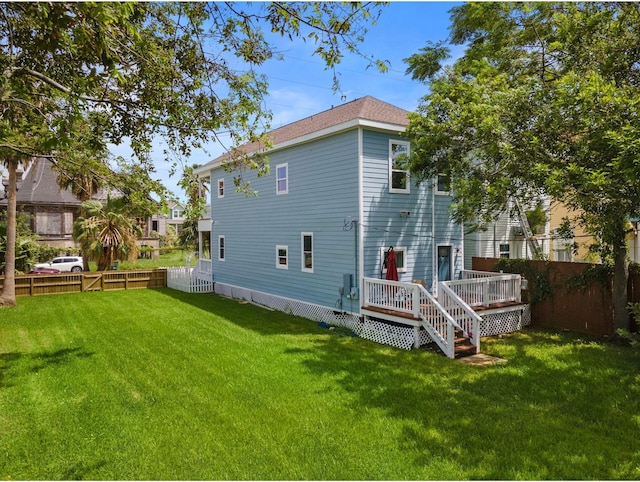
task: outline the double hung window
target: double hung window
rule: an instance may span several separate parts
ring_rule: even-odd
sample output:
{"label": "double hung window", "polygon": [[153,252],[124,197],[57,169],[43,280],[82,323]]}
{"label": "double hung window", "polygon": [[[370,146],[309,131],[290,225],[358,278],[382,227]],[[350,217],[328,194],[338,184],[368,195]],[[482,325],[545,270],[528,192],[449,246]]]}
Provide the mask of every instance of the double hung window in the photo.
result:
{"label": "double hung window", "polygon": [[313,233],[301,233],[302,256],[301,263],[303,273],[304,272],[308,272],[313,273],[314,264],[313,255]]}
{"label": "double hung window", "polygon": [[407,163],[409,155],[409,142],[403,141],[390,141],[389,146],[389,192],[394,193],[410,193],[410,177]]}
{"label": "double hung window", "polygon": [[220,261],[224,261],[225,259],[225,238],[223,235],[219,235],[221,236],[218,236],[218,260]]}
{"label": "double hung window", "polygon": [[288,269],[288,246],[278,245],[276,248],[276,269]]}
{"label": "double hung window", "polygon": [[276,166],[276,194],[280,195],[288,193],[288,163],[283,163],[285,164],[280,164]]}

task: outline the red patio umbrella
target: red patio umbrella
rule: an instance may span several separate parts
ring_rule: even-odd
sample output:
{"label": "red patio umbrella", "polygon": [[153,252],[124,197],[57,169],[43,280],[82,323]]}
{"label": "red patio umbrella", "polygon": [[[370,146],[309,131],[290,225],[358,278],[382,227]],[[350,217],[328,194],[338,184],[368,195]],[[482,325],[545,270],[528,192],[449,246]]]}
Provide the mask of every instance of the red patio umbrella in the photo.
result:
{"label": "red patio umbrella", "polygon": [[390,247],[387,252],[386,261],[387,272],[386,273],[386,279],[389,280],[398,281],[398,277],[397,264],[395,253],[393,247]]}

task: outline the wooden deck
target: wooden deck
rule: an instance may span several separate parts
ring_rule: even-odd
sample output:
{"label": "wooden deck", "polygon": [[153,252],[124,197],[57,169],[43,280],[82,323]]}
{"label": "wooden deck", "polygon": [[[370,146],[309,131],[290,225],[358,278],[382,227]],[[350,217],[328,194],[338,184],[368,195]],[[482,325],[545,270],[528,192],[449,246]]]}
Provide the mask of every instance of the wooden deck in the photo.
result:
{"label": "wooden deck", "polygon": [[[478,306],[470,307],[481,316],[486,312],[501,310],[499,311],[510,311],[526,305],[524,302],[502,302],[498,303],[494,303],[487,306]],[[413,316],[413,314],[388,308],[383,308],[375,306],[363,306],[362,309],[368,312],[373,312],[397,318],[401,318],[413,321],[414,322],[420,322],[421,318]]]}
{"label": "wooden deck", "polygon": [[413,316],[413,314],[395,310],[386,308],[382,308],[375,306],[363,306],[362,309],[370,312],[374,312],[395,317],[405,318],[409,320],[418,321],[422,320],[418,317]]}

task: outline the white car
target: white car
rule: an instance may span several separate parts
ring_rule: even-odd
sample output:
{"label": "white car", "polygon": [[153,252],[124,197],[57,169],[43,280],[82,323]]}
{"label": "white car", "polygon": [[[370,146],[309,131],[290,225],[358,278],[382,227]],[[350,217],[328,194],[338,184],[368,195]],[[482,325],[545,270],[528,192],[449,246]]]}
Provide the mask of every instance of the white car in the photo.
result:
{"label": "white car", "polygon": [[35,269],[50,268],[58,269],[61,272],[78,272],[83,271],[83,258],[78,256],[66,256],[62,257],[57,257],[45,263],[34,264]]}

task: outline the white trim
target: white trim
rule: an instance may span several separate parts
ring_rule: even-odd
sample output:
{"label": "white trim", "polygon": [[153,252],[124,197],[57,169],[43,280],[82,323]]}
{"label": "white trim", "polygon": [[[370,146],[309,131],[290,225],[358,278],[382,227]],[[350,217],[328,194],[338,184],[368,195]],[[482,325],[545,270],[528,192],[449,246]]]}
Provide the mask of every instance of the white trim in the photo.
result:
{"label": "white trim", "polygon": [[[359,127],[358,132],[358,218],[356,222],[357,235],[356,233],[358,250],[357,254],[358,258],[358,278],[355,282],[359,288],[362,288],[364,277],[364,245],[363,241],[364,237],[364,229],[363,225],[364,215],[364,188],[363,184],[364,174],[364,148],[363,129]],[[361,295],[359,305],[361,307],[363,302],[363,298]]]}
{"label": "white trim", "polygon": [[[284,270],[288,270],[289,262],[289,250],[287,245],[276,245],[276,268],[279,269]],[[281,259],[280,250],[284,250],[285,254],[284,258],[286,263],[281,265],[280,261]]]}
{"label": "white trim", "polygon": [[[226,243],[225,236],[223,235],[218,235],[217,251],[217,255],[218,261],[224,262],[226,258]],[[221,257],[220,255],[221,249],[221,240],[222,242],[222,252],[223,256]]]}
{"label": "white trim", "polygon": [[436,195],[451,195],[451,194],[450,190],[446,191],[443,191],[439,190],[439,185],[438,178],[441,176],[445,176],[441,174],[437,174],[434,180],[434,190]]}
{"label": "white trim", "polygon": [[[319,138],[330,136],[343,131],[358,127],[366,127],[372,129],[384,131],[389,131],[400,134],[406,131],[406,125],[381,122],[362,119],[355,119],[337,125],[282,142],[273,146],[267,151],[262,147],[255,151],[246,154],[250,156],[260,152],[271,152],[288,147],[318,139]],[[194,171],[197,175],[208,178],[210,169],[211,170],[221,166],[228,159],[223,155],[205,164]]]}
{"label": "white trim", "polygon": [[[410,194],[411,186],[411,177],[408,169],[394,169],[393,166],[394,159],[393,154],[393,145],[406,146],[408,156],[410,153],[410,142],[408,141],[389,139],[388,148],[388,162],[389,176],[388,181],[389,189],[389,193]],[[401,172],[405,174],[406,178],[406,188],[397,188],[393,187],[393,176],[394,172]]]}
{"label": "white trim", "polygon": [[[314,245],[313,232],[301,232],[301,272],[312,273],[314,272],[315,259],[314,252]],[[308,235],[311,239],[311,268],[306,268],[306,264],[304,239]]]}
{"label": "white trim", "polygon": [[454,279],[455,268],[454,267],[455,260],[454,253],[455,255],[454,247],[452,243],[437,243],[436,246],[436,255],[435,276],[436,280],[439,284],[441,282],[438,278],[439,271],[437,261],[439,257],[438,255],[438,251],[440,247],[450,247],[450,266],[449,281]]}
{"label": "white trim", "polygon": [[[217,180],[217,188],[216,186],[217,192],[217,197],[220,198],[224,198],[225,185],[225,181],[224,178],[221,178]],[[222,194],[220,193],[221,189],[221,183],[222,185]]]}
{"label": "white trim", "polygon": [[[398,273],[407,273],[407,247],[398,247],[394,246],[394,250],[396,253],[396,260],[397,258],[397,253],[402,251],[403,261],[403,267],[397,266]],[[385,246],[380,248],[380,257],[381,263],[383,263],[385,254],[389,247]],[[382,272],[384,275],[388,271],[383,267]]]}
{"label": "white trim", "polygon": [[[288,194],[289,190],[289,178],[288,163],[283,163],[276,165],[275,173],[276,191],[276,195],[281,195]],[[286,169],[285,170],[285,177],[282,179],[278,177],[278,170],[282,168]],[[286,186],[284,190],[280,190],[279,181],[284,179]]]}

